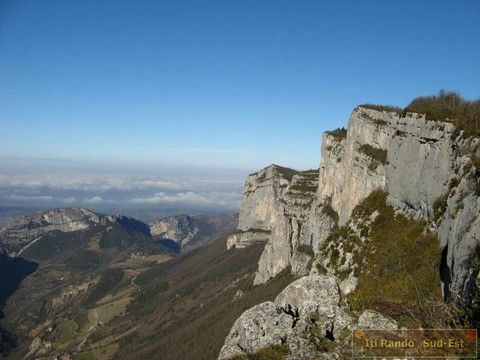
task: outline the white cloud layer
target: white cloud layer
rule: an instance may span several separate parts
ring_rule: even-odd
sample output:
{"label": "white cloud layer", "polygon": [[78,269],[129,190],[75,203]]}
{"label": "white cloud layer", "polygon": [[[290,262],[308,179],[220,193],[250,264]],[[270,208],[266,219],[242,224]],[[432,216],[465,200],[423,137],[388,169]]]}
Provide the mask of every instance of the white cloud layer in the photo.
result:
{"label": "white cloud layer", "polygon": [[217,174],[210,177],[204,175],[192,174],[188,176],[183,173],[169,178],[158,176],[142,176],[103,174],[82,173],[78,174],[60,174],[55,176],[39,174],[0,175],[0,204],[12,205],[61,206],[78,206],[91,207],[106,206],[123,208],[134,207],[154,207],[159,208],[166,207],[201,208],[222,209],[233,211],[239,208],[241,198],[244,179],[229,177],[223,178]]}

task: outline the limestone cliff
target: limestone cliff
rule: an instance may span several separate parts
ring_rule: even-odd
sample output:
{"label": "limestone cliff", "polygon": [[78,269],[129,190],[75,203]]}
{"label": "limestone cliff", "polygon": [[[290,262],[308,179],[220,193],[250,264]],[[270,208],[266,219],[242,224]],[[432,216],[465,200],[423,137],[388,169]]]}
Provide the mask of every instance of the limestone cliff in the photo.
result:
{"label": "limestone cliff", "polygon": [[[272,302],[266,302],[246,311],[235,323],[220,353],[220,359],[253,352],[265,346],[286,344],[292,352],[287,359],[320,358],[345,358],[349,342],[345,339],[343,330],[355,328],[397,328],[395,322],[375,312],[353,313],[355,297],[342,298],[351,306],[339,306],[340,296],[350,294],[357,286],[357,280],[376,253],[368,234],[377,231],[381,218],[389,216],[390,226],[404,218],[422,228],[414,237],[425,242],[423,236],[432,236],[429,264],[440,264],[444,298],[463,304],[478,283],[479,267],[474,257],[480,255],[480,138],[466,136],[449,121],[427,120],[424,114],[381,110],[362,105],[353,110],[347,128],[324,133],[318,177],[316,171],[297,172],[288,180],[278,175],[274,165],[248,177],[240,213],[241,235],[230,238],[229,247],[236,245],[247,246],[254,241],[241,238],[248,232],[251,237],[253,228],[265,231],[267,241],[259,262],[254,284],[263,284],[286,268],[298,276],[307,276],[291,284]],[[379,195],[384,208],[371,205],[369,213],[367,204],[378,204]],[[439,289],[440,284],[433,283],[431,289]],[[403,234],[394,241],[407,238]],[[437,246],[443,250],[440,257]]]}
{"label": "limestone cliff", "polygon": [[260,241],[266,241],[270,239],[271,231],[276,223],[276,217],[275,206],[282,197],[297,171],[275,165],[272,165],[257,173],[249,175],[245,184],[240,210],[239,218],[238,231],[227,239],[227,248],[241,248]]}
{"label": "limestone cliff", "polygon": [[98,225],[109,226],[109,224],[117,224],[126,229],[136,231],[150,237],[150,231],[147,225],[135,219],[121,215],[110,215],[106,216],[95,213],[87,209],[79,208],[58,208],[53,210],[42,213],[31,215],[27,215],[13,221],[0,230],[0,247],[6,253],[11,256],[16,256],[20,255],[32,244],[41,239],[43,235],[56,231],[65,232],[73,232],[87,229],[92,226]]}
{"label": "limestone cliff", "polygon": [[315,251],[328,235],[331,228],[335,225],[335,221],[322,208],[327,204],[316,197],[316,193],[318,185],[318,171],[305,171],[297,174],[293,177],[291,183],[287,186],[283,195],[275,205],[274,210],[276,221],[272,229],[271,236],[260,259],[257,273],[254,280],[254,284],[264,283],[290,265],[294,274],[299,275],[307,275],[314,259]]}
{"label": "limestone cliff", "polygon": [[13,221],[0,230],[0,245],[12,256],[21,253],[22,249],[46,233],[53,231],[71,232],[85,229],[94,224],[98,224],[103,220],[99,215],[87,209],[67,208],[61,208],[38,214],[28,215]]}
{"label": "limestone cliff", "polygon": [[446,298],[463,299],[472,292],[476,280],[479,276],[479,268],[473,264],[472,253],[480,254],[480,154],[480,138],[455,141],[456,152],[452,172],[452,176],[448,188],[437,201],[437,207],[444,213],[436,223],[443,251],[442,266],[442,279],[444,286],[444,293]]}
{"label": "limestone cliff", "polygon": [[[320,257],[321,246],[336,225],[345,225],[349,220],[353,209],[375,189],[385,190],[388,194],[387,203],[408,216],[426,219],[433,230],[438,230],[441,246],[445,249],[443,263],[443,280],[446,285],[445,292],[456,293],[464,297],[472,276],[479,272],[470,266],[472,252],[480,235],[478,191],[474,190],[478,183],[478,164],[475,160],[479,153],[478,139],[464,139],[455,132],[455,127],[451,122],[427,120],[425,115],[372,109],[360,106],[354,109],[350,118],[347,131],[335,131],[324,133],[318,179],[314,171],[304,172],[291,172],[289,177],[282,175],[277,166],[272,166],[248,177],[240,211],[239,232],[229,239],[228,246],[247,246],[256,240],[267,240],[266,246],[260,260],[254,284],[264,283],[289,266],[295,274],[302,275],[316,272],[316,264]],[[434,209],[443,198],[442,213],[436,217]]]}
{"label": "limestone cliff", "polygon": [[350,118],[346,138],[342,139],[328,133],[324,134],[323,140],[318,195],[323,198],[331,198],[331,206],[339,214],[339,225],[345,224],[349,218],[353,209],[357,205],[373,191],[378,188],[385,189],[389,194],[388,203],[411,215],[427,217],[431,216],[433,203],[446,190],[451,174],[453,159],[453,145],[452,134],[455,127],[451,123],[432,121],[427,121],[424,115],[409,113],[403,116],[393,112],[379,111],[357,106]]}
{"label": "limestone cliff", "polygon": [[153,222],[149,224],[150,229],[152,236],[156,239],[167,239],[175,241],[179,245],[183,247],[192,241],[198,233],[199,229],[194,219],[187,215],[178,215],[164,218]]}

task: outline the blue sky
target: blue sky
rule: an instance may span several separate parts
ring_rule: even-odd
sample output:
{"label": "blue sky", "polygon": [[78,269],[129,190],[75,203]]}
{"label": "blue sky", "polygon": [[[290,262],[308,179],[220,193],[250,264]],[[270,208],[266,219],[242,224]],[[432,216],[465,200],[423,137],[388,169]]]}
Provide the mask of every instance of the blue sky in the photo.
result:
{"label": "blue sky", "polygon": [[318,168],[322,131],[346,125],[351,111],[355,106],[366,102],[404,106],[416,96],[436,94],[440,89],[456,90],[469,99],[479,98],[480,90],[480,4],[479,0],[451,1],[319,1],[252,1],[215,0],[195,1],[104,0],[100,1],[0,0],[0,163],[4,178],[27,173],[33,160],[38,166],[29,175],[50,176],[79,163],[83,174],[87,169],[117,167],[116,173],[129,173],[157,169],[157,174],[188,174],[189,168],[210,169],[218,179],[236,173],[243,183],[245,174],[274,163],[299,169]]}

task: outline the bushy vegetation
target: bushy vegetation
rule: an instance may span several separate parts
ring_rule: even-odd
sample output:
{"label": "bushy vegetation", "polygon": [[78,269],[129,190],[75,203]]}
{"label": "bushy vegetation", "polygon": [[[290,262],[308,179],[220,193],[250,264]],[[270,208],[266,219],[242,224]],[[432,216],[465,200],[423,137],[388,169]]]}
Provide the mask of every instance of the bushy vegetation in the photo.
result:
{"label": "bushy vegetation", "polygon": [[394,209],[385,205],[386,192],[376,191],[354,210],[356,217],[363,218],[378,210],[378,215],[372,223],[370,233],[363,249],[366,261],[359,275],[358,287],[350,297],[351,306],[355,310],[362,310],[369,307],[380,307],[387,304],[390,310],[387,315],[395,317],[400,321],[403,316],[412,319],[417,318],[421,326],[436,326],[435,319],[431,312],[432,304],[443,304],[440,286],[441,281],[439,270],[441,256],[437,234],[425,231],[425,221],[408,218],[400,214],[395,214]]}
{"label": "bushy vegetation", "polygon": [[309,340],[314,346],[315,344],[315,349],[319,352],[325,353],[326,352],[331,352],[335,350],[335,343],[331,340],[325,337],[325,332],[321,330],[318,326],[311,326],[309,330]]}
{"label": "bushy vegetation", "polygon": [[359,151],[370,157],[372,160],[369,165],[369,169],[372,171],[376,169],[380,164],[385,165],[387,162],[387,150],[383,149],[376,148],[368,144],[364,144],[360,146]]}
{"label": "bushy vegetation", "polygon": [[95,302],[99,300],[103,297],[112,292],[112,291],[116,286],[122,279],[123,275],[123,271],[118,268],[110,268],[104,271],[97,284],[94,286],[85,302],[86,304],[90,304]]}
{"label": "bushy vegetation", "polygon": [[386,212],[387,208],[386,201],[388,194],[385,190],[378,189],[371,192],[369,196],[363,200],[360,204],[355,207],[352,213],[353,217],[358,218],[364,218],[369,216],[376,211],[382,213]]}
{"label": "bushy vegetation", "polygon": [[299,245],[296,249],[297,252],[304,254],[311,257],[312,259],[314,256],[314,252],[311,246],[310,246],[306,244],[301,244],[303,245]]}
{"label": "bushy vegetation", "polygon": [[322,207],[322,213],[328,216],[336,223],[338,223],[339,217],[338,213],[336,212],[330,204],[327,204]]}
{"label": "bushy vegetation", "polygon": [[475,186],[474,187],[475,194],[478,196],[480,195],[480,156],[479,156],[475,153],[471,158],[469,164],[470,166],[474,166],[475,167],[475,171],[472,175],[472,177],[471,181],[473,181]]}
{"label": "bushy vegetation", "polygon": [[456,125],[459,130],[464,130],[465,137],[474,136],[480,136],[480,99],[472,101],[466,100],[457,92],[441,90],[436,96],[423,96],[415,98],[404,110],[404,113],[409,112],[416,112],[425,114],[427,119],[438,120],[446,120],[451,121]]}
{"label": "bushy vegetation", "polygon": [[347,134],[347,129],[343,127],[339,128],[337,128],[331,131],[327,131],[326,133],[333,136],[338,140],[345,139]]}
{"label": "bushy vegetation", "polygon": [[420,96],[411,101],[403,110],[397,107],[387,105],[387,106],[371,104],[364,104],[362,107],[375,110],[393,112],[403,116],[410,112],[425,114],[427,120],[434,120],[451,122],[456,126],[455,137],[462,131],[465,138],[471,136],[480,137],[480,99],[470,101],[465,99],[458,92],[441,90],[437,95],[429,96]]}
{"label": "bushy vegetation", "polygon": [[290,168],[284,167],[277,165],[275,165],[277,170],[282,174],[284,178],[285,178],[289,181],[291,181],[294,175],[298,174],[298,171]]}
{"label": "bushy vegetation", "polygon": [[258,350],[251,354],[241,355],[235,356],[230,358],[229,360],[283,360],[286,356],[290,354],[290,350],[287,344],[282,345],[272,345]]}
{"label": "bushy vegetation", "polygon": [[433,212],[434,220],[436,220],[440,219],[443,215],[447,208],[448,193],[445,193],[436,199],[433,204]]}
{"label": "bushy vegetation", "polygon": [[317,191],[318,186],[316,182],[318,180],[319,174],[318,170],[311,170],[300,173],[296,179],[294,183],[290,186],[289,190],[297,191],[306,195],[313,192],[313,193]]}
{"label": "bushy vegetation", "polygon": [[399,107],[394,106],[390,105],[379,105],[367,103],[360,106],[365,108],[379,111],[394,112],[398,114],[400,114],[402,113],[402,109]]}

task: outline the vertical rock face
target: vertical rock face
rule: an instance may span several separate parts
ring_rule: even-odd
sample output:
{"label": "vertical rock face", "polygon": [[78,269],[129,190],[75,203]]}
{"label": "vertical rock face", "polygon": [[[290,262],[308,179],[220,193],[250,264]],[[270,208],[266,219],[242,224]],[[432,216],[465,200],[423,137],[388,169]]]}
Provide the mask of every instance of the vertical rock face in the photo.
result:
{"label": "vertical rock face", "polygon": [[183,247],[193,240],[198,233],[199,229],[194,219],[187,215],[178,215],[164,218],[154,222],[149,225],[152,236],[157,239],[167,239],[175,241],[178,244]]}
{"label": "vertical rock face", "polygon": [[274,165],[272,165],[259,172],[249,176],[246,182],[240,210],[239,226],[239,230],[246,231],[252,229],[271,230],[276,221],[274,209],[277,202],[284,194],[293,177],[298,171]]}
{"label": "vertical rock face", "polygon": [[[326,133],[323,138],[319,193],[322,198],[331,198],[331,205],[338,214],[340,226],[345,224],[355,206],[368,196],[373,189],[385,187],[385,162],[380,158],[386,150],[393,131],[391,124],[395,121],[394,113],[384,113],[359,107],[353,111],[350,118],[346,138],[340,139],[332,133]],[[365,146],[368,147],[362,151]]]}
{"label": "vertical rock face", "polygon": [[395,124],[395,133],[389,144],[386,171],[388,199],[389,204],[399,208],[408,214],[418,217],[430,217],[432,213],[432,206],[436,199],[444,193],[452,176],[454,149],[452,137],[454,127],[451,123],[428,121],[416,114],[412,114],[404,118],[398,118]]}
{"label": "vertical rock face", "polygon": [[[355,288],[357,280],[353,272],[342,281],[331,276],[323,277],[315,274],[323,265],[329,273],[336,273],[330,268],[334,257],[333,251],[328,252],[324,243],[336,225],[347,225],[349,230],[357,236],[359,242],[348,244],[353,248],[363,247],[362,228],[367,229],[379,214],[378,210],[363,219],[351,217],[353,209],[377,188],[387,193],[387,204],[406,216],[424,219],[429,230],[438,231],[442,252],[441,269],[445,297],[462,302],[471,294],[479,275],[479,265],[473,263],[475,253],[480,255],[480,139],[456,137],[453,123],[427,120],[425,116],[413,113],[401,114],[358,107],[352,113],[347,131],[340,130],[324,133],[321,160],[317,182],[313,171],[299,172],[278,191],[262,189],[251,185],[252,179],[247,182],[244,202],[249,208],[240,212],[241,231],[253,227],[269,231],[269,237],[259,262],[254,284],[264,283],[288,267],[297,275],[309,275],[291,284],[272,302],[263,303],[245,312],[234,325],[220,353],[220,358],[246,353],[270,345],[287,343],[294,354],[290,359],[311,358],[343,358],[338,330],[353,326],[352,321],[338,304],[340,290],[344,295]],[[358,328],[396,329],[397,323],[375,312],[367,311],[359,317]],[[333,331],[335,352],[324,354],[315,350],[315,334]],[[343,243],[342,248],[345,264],[363,260],[354,258]],[[269,184],[280,183],[281,179],[276,180],[269,178]],[[327,260],[321,249],[332,256]],[[279,175],[271,171],[271,176]]]}
{"label": "vertical rock face", "polygon": [[[256,240],[267,240],[254,282],[258,284],[264,283],[289,266],[299,276],[315,271],[315,259],[321,245],[331,232],[333,226],[347,224],[353,209],[375,189],[388,191],[387,203],[407,215],[429,220],[434,228],[438,227],[442,246],[446,249],[444,259],[444,278],[452,292],[465,291],[471,277],[469,263],[473,249],[479,236],[479,215],[478,195],[471,190],[472,180],[460,181],[458,195],[451,193],[451,182],[458,177],[475,178],[476,166],[470,166],[470,175],[461,173],[464,166],[472,160],[464,155],[460,156],[458,148],[463,147],[463,153],[471,154],[478,150],[478,139],[464,143],[453,137],[454,127],[453,123],[427,120],[424,115],[414,113],[400,114],[394,112],[374,110],[364,107],[356,107],[352,113],[346,133],[341,131],[326,132],[323,136],[321,160],[317,182],[312,171],[299,173],[289,170],[288,176],[275,165],[250,176],[247,181],[241,208],[238,233],[229,239],[228,246],[247,246]],[[443,196],[448,200],[445,206],[447,210],[441,221],[434,220],[434,203]]]}
{"label": "vertical rock face", "polygon": [[431,215],[433,202],[444,192],[451,175],[453,152],[451,135],[455,127],[449,123],[424,120],[424,116],[412,113],[403,117],[394,112],[379,111],[358,107],[352,112],[346,138],[341,140],[336,136],[326,133],[323,138],[319,193],[322,198],[331,198],[332,207],[338,212],[340,226],[347,222],[353,209],[375,189],[386,189],[389,194],[388,201],[390,205],[397,207],[412,215],[427,217]]}
{"label": "vertical rock face", "polygon": [[241,248],[260,241],[268,241],[272,229],[277,220],[275,209],[277,203],[282,197],[297,171],[275,165],[272,165],[259,172],[249,175],[245,184],[243,196],[240,209],[238,231],[227,239],[227,248],[234,247]]}
{"label": "vertical rock face", "polygon": [[334,225],[334,221],[320,210],[325,203],[318,201],[316,194],[318,186],[318,171],[305,171],[295,175],[283,195],[277,203],[274,209],[276,221],[272,230],[271,236],[259,261],[259,267],[254,280],[254,284],[264,283],[291,265],[294,273],[298,275],[307,275],[312,264],[314,256],[319,244],[328,236],[328,232]]}
{"label": "vertical rock face", "polygon": [[443,195],[445,211],[440,221],[439,236],[443,250],[442,267],[442,277],[445,297],[451,297],[455,300],[464,299],[471,291],[479,274],[478,266],[472,265],[472,253],[479,253],[480,241],[480,190],[480,168],[478,159],[480,158],[480,139],[463,140],[457,143],[459,150],[455,159],[453,170],[455,177],[451,180],[448,191]]}

